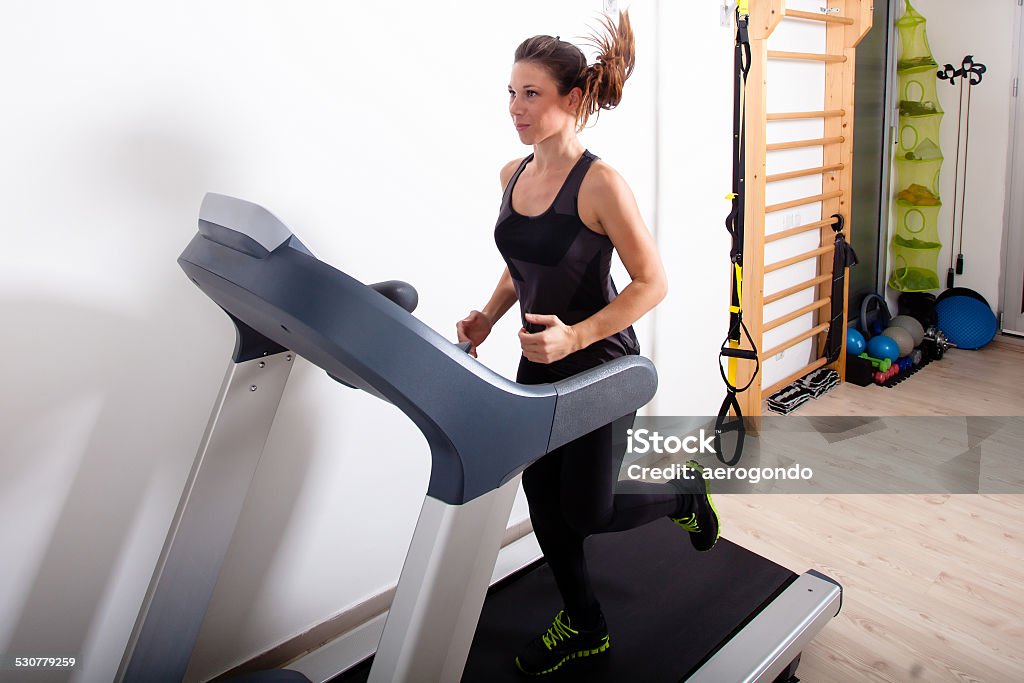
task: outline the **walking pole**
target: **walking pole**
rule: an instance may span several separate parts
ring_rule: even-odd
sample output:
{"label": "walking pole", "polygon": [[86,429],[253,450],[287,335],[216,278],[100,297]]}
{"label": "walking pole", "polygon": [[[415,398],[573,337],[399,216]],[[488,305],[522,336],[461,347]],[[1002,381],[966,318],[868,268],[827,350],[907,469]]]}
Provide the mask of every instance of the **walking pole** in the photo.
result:
{"label": "walking pole", "polygon": [[[985,65],[973,62],[973,55],[966,55],[962,61],[961,68],[954,70],[951,64],[946,64],[943,70],[938,72],[938,77],[943,80],[949,80],[950,85],[955,85],[956,78],[960,78],[960,100],[958,110],[957,152],[954,191],[953,221],[950,245],[950,266],[947,272],[946,288],[953,288],[955,281],[955,276],[963,273],[964,267],[963,244],[964,220],[964,212],[966,196],[970,119],[971,88],[980,83],[987,69]],[[964,162],[963,185],[961,189],[960,224],[958,252],[954,268],[952,243],[956,240],[956,201],[959,184],[959,163],[961,128],[963,117],[963,92],[964,80],[967,80],[967,104],[966,121],[964,121]]]}
{"label": "walking pole", "polygon": [[967,108],[965,126],[963,188],[961,195],[960,239],[955,271],[957,275],[962,274],[964,269],[963,245],[964,233],[966,191],[967,187],[969,142],[971,107],[971,92],[974,86],[980,83],[986,70],[985,64],[974,64],[972,55],[967,55],[963,62],[964,76],[967,80]]}
{"label": "walking pole", "polygon": [[[963,82],[961,78],[958,102],[958,124],[956,148],[956,158],[954,169],[953,215],[952,219],[950,243],[950,258],[945,287],[950,288],[954,287],[955,275],[953,260],[953,245],[956,240],[956,200],[959,189],[959,182],[961,126],[963,115]],[[943,71],[938,72],[938,77],[943,80],[949,79],[951,86],[962,71],[953,69],[952,64],[946,64]]]}

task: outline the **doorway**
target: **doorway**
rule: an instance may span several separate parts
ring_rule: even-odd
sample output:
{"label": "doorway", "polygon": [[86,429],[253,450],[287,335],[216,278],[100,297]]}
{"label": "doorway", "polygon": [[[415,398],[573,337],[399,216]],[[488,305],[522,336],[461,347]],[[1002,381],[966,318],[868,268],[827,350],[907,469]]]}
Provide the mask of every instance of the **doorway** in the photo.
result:
{"label": "doorway", "polygon": [[1003,277],[1003,301],[1002,330],[1008,333],[1024,335],[1024,192],[1018,191],[1024,184],[1024,93],[1019,92],[1024,81],[1024,23],[1019,5],[1017,13],[1016,53],[1017,57],[1012,116],[1011,140],[1012,148],[1007,191],[1008,204]]}

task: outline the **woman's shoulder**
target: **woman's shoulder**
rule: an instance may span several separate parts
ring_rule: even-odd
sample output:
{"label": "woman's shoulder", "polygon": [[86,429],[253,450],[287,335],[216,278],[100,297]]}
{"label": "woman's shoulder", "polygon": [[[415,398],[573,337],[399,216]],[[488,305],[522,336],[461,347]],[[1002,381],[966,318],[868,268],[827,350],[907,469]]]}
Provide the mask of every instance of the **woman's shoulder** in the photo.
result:
{"label": "woman's shoulder", "polygon": [[512,176],[526,157],[521,157],[505,163],[500,172],[500,178],[502,189],[506,188]]}
{"label": "woman's shoulder", "polygon": [[581,182],[578,195],[577,210],[582,221],[593,231],[603,235],[607,234],[603,221],[611,219],[621,214],[624,207],[629,205],[631,193],[622,176],[610,165],[597,158],[591,164]]}
{"label": "woman's shoulder", "polygon": [[596,159],[591,164],[580,186],[580,192],[589,195],[594,199],[618,195],[624,190],[628,191],[628,186],[621,174],[606,162],[600,159]]}

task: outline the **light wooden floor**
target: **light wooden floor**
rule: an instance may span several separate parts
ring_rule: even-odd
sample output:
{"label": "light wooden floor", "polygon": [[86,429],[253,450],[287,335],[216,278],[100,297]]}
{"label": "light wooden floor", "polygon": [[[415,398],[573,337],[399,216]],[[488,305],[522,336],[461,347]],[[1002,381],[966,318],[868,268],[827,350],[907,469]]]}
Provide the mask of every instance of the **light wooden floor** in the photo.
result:
{"label": "light wooden floor", "polygon": [[[799,573],[813,567],[823,571],[844,585],[843,610],[805,652],[798,675],[805,683],[858,681],[973,681],[996,682],[1024,681],[1024,495],[725,495],[716,497],[726,537]],[[1024,342],[1001,338],[980,351],[953,351],[894,388],[842,386],[796,410],[796,415],[1024,415]]]}
{"label": "light wooden floor", "polygon": [[1024,339],[1002,336],[978,351],[950,349],[942,360],[931,363],[903,382],[891,388],[872,386],[862,387],[846,384],[837,387],[821,398],[804,403],[794,414],[831,416],[842,415],[1024,415]]}

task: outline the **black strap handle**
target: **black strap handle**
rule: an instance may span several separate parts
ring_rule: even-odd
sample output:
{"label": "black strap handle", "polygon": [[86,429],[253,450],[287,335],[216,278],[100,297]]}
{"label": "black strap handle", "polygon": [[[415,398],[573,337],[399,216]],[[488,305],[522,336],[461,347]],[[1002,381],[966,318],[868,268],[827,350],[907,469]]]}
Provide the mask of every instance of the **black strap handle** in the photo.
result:
{"label": "black strap handle", "polygon": [[[742,320],[742,315],[737,315],[735,325],[730,331],[720,350],[719,363],[720,374],[730,393],[741,393],[751,386],[760,369],[760,362],[758,353],[756,349],[746,349],[734,348],[730,346],[736,339],[740,339],[739,332],[743,332],[751,346],[755,346],[749,331]],[[732,384],[726,374],[721,362],[721,357],[731,357],[754,360],[756,365],[749,382],[741,388]]]}
{"label": "black strap handle", "polygon": [[[715,422],[715,434],[713,438],[713,444],[718,460],[727,466],[734,466],[741,460],[746,431],[744,420],[734,391],[728,391]],[[722,434],[736,432],[737,436],[736,448],[730,458],[726,458],[722,444]],[[729,419],[730,410],[735,413],[735,418]]]}
{"label": "black strap handle", "polygon": [[758,360],[758,355],[755,351],[746,349],[723,348],[720,353],[721,356],[750,360]]}

